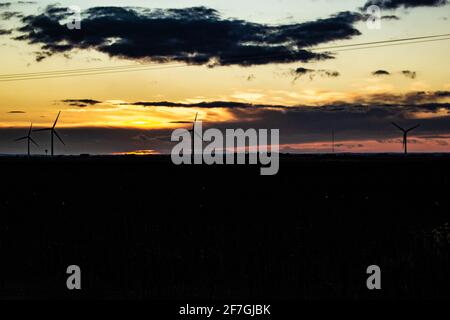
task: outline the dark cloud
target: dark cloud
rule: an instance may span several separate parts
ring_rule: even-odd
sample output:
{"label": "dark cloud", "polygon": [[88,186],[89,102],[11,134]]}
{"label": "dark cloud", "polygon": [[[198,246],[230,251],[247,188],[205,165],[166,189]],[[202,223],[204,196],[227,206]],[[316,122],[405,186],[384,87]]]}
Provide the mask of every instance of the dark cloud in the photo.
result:
{"label": "dark cloud", "polygon": [[311,81],[312,80],[317,76],[324,77],[336,77],[340,76],[340,73],[336,71],[327,70],[319,69],[318,70],[303,68],[304,67],[300,67],[292,71],[291,73],[294,77],[294,81],[295,81],[301,77],[308,75]]}
{"label": "dark cloud", "polygon": [[3,20],[9,20],[13,18],[22,18],[25,16],[21,13],[16,11],[7,11],[0,13],[0,18]]}
{"label": "dark cloud", "polygon": [[384,70],[377,70],[373,72],[372,71],[372,75],[377,76],[386,76],[391,74],[388,71]]}
{"label": "dark cloud", "polygon": [[10,114],[22,114],[27,113],[25,111],[15,110],[7,112]]}
{"label": "dark cloud", "polygon": [[12,33],[12,30],[0,29],[0,35],[8,35]]}
{"label": "dark cloud", "polygon": [[[169,152],[173,145],[170,141],[171,130],[143,130],[124,128],[86,127],[80,128],[62,128],[58,129],[59,135],[64,139],[66,146],[59,144],[55,144],[56,154],[83,154],[87,153],[94,154],[108,154],[118,152],[124,152],[143,149],[156,149],[162,152]],[[14,142],[15,138],[23,136],[24,130],[29,129],[27,128],[0,128],[0,154],[11,153],[22,153],[27,152],[23,145]],[[49,134],[37,132],[33,134],[33,139],[42,147],[35,152],[45,154],[44,150],[50,148],[50,139]],[[149,139],[142,138],[145,134]]]}
{"label": "dark cloud", "polygon": [[[430,139],[436,145],[443,145],[450,137],[450,129],[449,125],[450,117],[450,104],[438,104],[434,103],[421,105],[378,105],[374,104],[369,106],[355,104],[327,105],[312,107],[301,106],[293,107],[287,106],[283,109],[265,108],[232,108],[228,110],[234,120],[223,122],[203,122],[204,128],[214,127],[222,131],[231,128],[254,129],[267,128],[280,129],[280,143],[285,144],[312,143],[330,141],[330,128],[334,129],[337,145],[343,141],[350,141],[357,148],[367,140],[378,140],[382,142],[394,139],[400,141],[399,131],[391,125],[392,120],[401,126],[408,127],[421,123],[421,127],[414,131],[412,138]],[[118,128],[66,128],[62,127],[59,131],[68,147],[58,145],[57,153],[74,154],[86,153],[99,154],[137,150],[157,150],[164,153],[169,153],[173,144],[169,139],[173,129],[157,129],[149,130]],[[22,147],[11,141],[24,132],[22,128],[0,128],[0,153],[24,151]],[[34,137],[44,149],[49,145],[49,135],[36,133]],[[411,116],[415,113],[424,112],[434,113],[433,117],[418,119]],[[192,123],[180,121],[187,129]],[[438,114],[438,110],[446,110],[448,115]]]}
{"label": "dark cloud", "polygon": [[402,94],[380,93],[366,96],[355,99],[355,103],[360,104],[368,105],[377,104],[399,104],[404,105],[431,104],[430,107],[432,107],[432,104],[436,102],[444,102],[444,100],[450,97],[450,91],[415,91]]}
{"label": "dark cloud", "polygon": [[368,0],[363,8],[365,9],[372,5],[376,5],[383,9],[396,9],[402,7],[406,8],[421,7],[427,6],[430,7],[434,7],[446,5],[449,2],[446,0]]}
{"label": "dark cloud", "polygon": [[38,63],[39,62],[50,56],[51,54],[47,52],[37,52],[36,55],[35,59]]}
{"label": "dark cloud", "polygon": [[415,79],[417,75],[418,74],[414,71],[406,70],[404,70],[400,72],[404,75],[404,76],[409,78],[411,79]]}
{"label": "dark cloud", "polygon": [[443,135],[442,135],[424,135],[423,138],[430,139],[445,139],[450,137]]}
{"label": "dark cloud", "polygon": [[[247,122],[249,110],[235,109],[231,110],[237,119],[235,123],[216,123],[210,125],[223,130],[228,126],[246,129],[251,128],[280,128],[280,141],[285,144],[305,143],[312,142],[329,141],[331,128],[333,128],[339,141],[358,141],[392,138],[398,138],[398,130],[392,127],[391,120],[406,127],[420,123],[421,127],[413,135],[428,135],[433,134],[446,135],[450,134],[450,128],[448,124],[450,120],[450,105],[446,104],[438,106],[434,105],[377,105],[367,106],[343,104],[339,106],[335,105],[327,105],[316,107],[299,107],[286,110],[260,109],[251,112],[253,121]],[[412,114],[426,112],[435,113],[440,109],[444,109],[448,112],[446,116],[435,116],[424,119],[412,119]]]}
{"label": "dark cloud", "polygon": [[282,109],[290,107],[279,105],[253,104],[239,102],[221,101],[204,102],[194,103],[182,103],[163,101],[157,101],[153,102],[145,101],[139,101],[141,102],[125,103],[125,105],[130,105],[148,107],[171,107],[194,108],[204,108],[206,109],[221,108],[235,109],[233,108],[247,109],[270,108]]}
{"label": "dark cloud", "polygon": [[224,19],[216,10],[204,7],[198,7],[179,9],[151,9],[116,7],[94,7],[84,11],[80,30],[69,30],[64,23],[68,17],[67,8],[50,6],[42,14],[26,16],[21,20],[25,25],[18,30],[23,33],[15,39],[40,45],[45,56],[77,49],[94,49],[114,57],[136,60],[142,59],[160,62],[174,61],[200,65],[237,65],[246,66],[273,63],[304,62],[334,58],[331,53],[316,53],[309,51],[308,47],[336,40],[348,39],[361,34],[353,25],[362,18],[359,13],[341,12],[328,18],[302,23],[273,26],[234,19]]}
{"label": "dark cloud", "polygon": [[[432,93],[433,96],[441,98],[449,98],[450,96],[450,91],[436,91]],[[430,92],[427,93],[430,94]]]}
{"label": "dark cloud", "polygon": [[450,97],[450,91],[435,91],[431,92],[423,91],[419,91],[415,92],[409,93],[405,95],[405,102],[408,103],[415,103],[413,104],[428,102],[437,101],[448,98]]}
{"label": "dark cloud", "polygon": [[300,76],[308,74],[312,72],[314,72],[314,70],[310,69],[302,68],[304,67],[300,67],[293,71],[296,73],[296,74]]}
{"label": "dark cloud", "polygon": [[71,106],[84,107],[101,103],[101,101],[90,99],[66,99],[61,101],[62,102]]}
{"label": "dark cloud", "polygon": [[380,18],[383,20],[400,20],[400,18],[398,16],[394,15],[385,15]]}
{"label": "dark cloud", "polygon": [[19,1],[15,2],[0,2],[0,10],[3,9],[9,8],[10,6],[18,4],[21,5],[26,5],[37,4],[37,2],[33,1]]}
{"label": "dark cloud", "polygon": [[[421,112],[435,112],[441,108],[447,109],[450,104],[446,103],[445,99],[450,98],[450,91],[416,91],[403,94],[380,93],[358,97],[351,101],[336,102],[328,105],[322,110],[335,111],[339,111],[345,108],[352,108],[358,106],[370,107],[379,106],[386,108],[390,108],[394,106],[403,106],[405,111],[408,105],[414,106],[415,110],[420,107]],[[213,101],[193,103],[182,103],[166,101],[138,101],[140,102],[123,103],[123,105],[129,105],[147,107],[167,107],[212,109],[216,108],[239,109],[260,109],[289,110],[310,108],[318,108],[321,106],[310,106],[304,105],[292,106],[264,104],[256,104],[228,101]],[[359,107],[353,110],[361,110]],[[186,123],[184,122],[174,122],[177,123]]]}
{"label": "dark cloud", "polygon": [[[417,77],[417,73],[414,71],[408,70],[399,71],[401,72],[399,73],[406,77],[411,79],[415,79]],[[387,76],[391,75],[391,73],[385,70],[377,70],[373,72],[372,71],[372,75],[377,76]]]}

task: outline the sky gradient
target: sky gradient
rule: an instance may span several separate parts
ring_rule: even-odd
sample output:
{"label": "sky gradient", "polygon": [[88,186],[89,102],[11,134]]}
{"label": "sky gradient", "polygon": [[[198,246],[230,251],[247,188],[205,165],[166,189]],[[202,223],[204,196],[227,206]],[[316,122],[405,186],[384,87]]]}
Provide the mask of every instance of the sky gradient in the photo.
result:
{"label": "sky gradient", "polygon": [[[394,121],[407,127],[420,123],[421,127],[410,137],[410,152],[448,152],[450,140],[450,70],[449,65],[450,39],[356,50],[318,50],[314,48],[450,33],[450,5],[443,1],[372,1],[382,8],[381,29],[368,28],[362,7],[372,3],[367,1],[310,0],[224,1],[125,1],[127,8],[114,7],[114,1],[71,1],[24,3],[0,1],[0,46],[3,60],[0,81],[0,154],[25,152],[25,145],[11,141],[24,135],[31,121],[35,127],[50,126],[58,112],[62,111],[59,127],[67,146],[56,145],[57,153],[120,153],[144,150],[151,152],[171,152],[170,131],[192,121],[197,111],[205,127],[230,128],[280,128],[281,152],[330,152],[331,129],[335,131],[337,152],[401,152],[401,133],[389,122]],[[149,70],[45,79],[16,80],[10,74],[123,66],[150,65]],[[70,30],[63,25],[65,6],[78,5],[83,11],[80,30]],[[33,153],[43,153],[50,141],[45,133],[35,133],[41,148],[34,148]]]}

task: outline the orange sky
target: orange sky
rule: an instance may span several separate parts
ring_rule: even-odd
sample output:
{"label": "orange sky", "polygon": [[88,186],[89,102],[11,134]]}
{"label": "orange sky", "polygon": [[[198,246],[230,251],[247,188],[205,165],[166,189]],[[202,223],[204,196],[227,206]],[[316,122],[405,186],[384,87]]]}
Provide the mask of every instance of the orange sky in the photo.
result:
{"label": "orange sky", "polygon": [[[302,105],[325,105],[338,102],[354,102],[376,94],[404,94],[417,91],[450,91],[450,70],[448,63],[450,40],[361,50],[336,52],[335,59],[309,63],[270,64],[250,67],[228,66],[210,68],[206,66],[185,66],[162,69],[88,76],[5,82],[0,82],[0,128],[28,127],[31,120],[36,127],[50,125],[60,109],[62,113],[59,128],[112,127],[145,130],[171,129],[182,126],[171,121],[190,121],[197,111],[203,120],[210,123],[233,123],[239,121],[251,121],[252,117],[238,119],[236,114],[225,108],[206,109],[200,108],[146,107],[130,105],[137,101],[169,101],[179,103],[196,103],[204,101],[230,101],[257,104],[271,104],[291,106]],[[139,64],[143,62],[110,57],[94,50],[73,50],[68,58],[62,55],[55,55],[40,62],[35,62],[35,53],[40,47],[11,39],[10,35],[0,35],[2,57],[2,74],[23,73]],[[349,40],[327,43],[328,46],[433,34],[442,34],[450,31],[448,24],[449,6],[441,8],[415,8],[406,13],[400,9],[394,12],[400,20],[383,20],[381,30],[369,30],[364,22],[357,22],[356,27],[362,34]],[[265,11],[254,20],[275,24],[291,23],[297,14],[293,2],[287,1],[284,8],[278,9],[272,18],[270,11]],[[341,75],[336,78],[316,76],[312,80],[307,76],[294,80],[293,70],[299,67],[338,71]],[[317,1],[316,7],[311,3],[311,17],[304,13],[298,14],[298,20],[305,21],[328,17],[332,8],[325,8],[323,1]],[[383,145],[367,140],[358,151],[394,151],[399,148],[395,144]],[[418,151],[448,151],[447,146],[425,140],[413,147]],[[101,103],[81,108],[60,102],[66,99],[96,99]],[[409,117],[415,120],[427,119],[431,117],[448,117],[448,109],[442,109],[439,113],[417,112]],[[234,2],[229,5],[219,4],[226,14],[238,14]],[[388,70],[391,76],[373,76],[372,72],[379,69]],[[413,70],[417,76],[411,79],[401,74],[401,70]],[[16,20],[2,22],[2,27],[13,27],[20,23]],[[365,1],[351,1],[346,5],[348,10],[354,10],[356,5]],[[304,147],[322,150],[321,141]],[[283,20],[281,12],[294,12],[292,17]],[[250,19],[250,14],[243,10],[242,17],[232,17]],[[342,5],[336,5],[336,10],[343,10]],[[444,103],[450,102],[448,98],[437,102]],[[358,144],[354,141],[347,141],[349,145]],[[24,113],[9,113],[21,110]],[[266,9],[271,10],[269,1]]]}

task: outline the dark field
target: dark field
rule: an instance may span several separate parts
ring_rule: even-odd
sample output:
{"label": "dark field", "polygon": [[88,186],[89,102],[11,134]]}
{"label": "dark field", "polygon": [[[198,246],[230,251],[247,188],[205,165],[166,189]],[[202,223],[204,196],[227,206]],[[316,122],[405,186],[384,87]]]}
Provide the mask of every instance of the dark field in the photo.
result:
{"label": "dark field", "polygon": [[[1,185],[0,192],[0,298],[62,298],[187,299],[191,300],[262,299],[393,299],[450,298],[450,206],[449,202],[450,156],[441,155],[381,156],[343,156],[283,156],[277,176],[259,176],[259,166],[174,166],[167,157],[95,157],[32,158],[0,158]],[[74,263],[82,269],[82,291],[69,291],[66,287],[66,268]],[[382,291],[369,291],[366,286],[366,267],[373,264],[381,266]]]}

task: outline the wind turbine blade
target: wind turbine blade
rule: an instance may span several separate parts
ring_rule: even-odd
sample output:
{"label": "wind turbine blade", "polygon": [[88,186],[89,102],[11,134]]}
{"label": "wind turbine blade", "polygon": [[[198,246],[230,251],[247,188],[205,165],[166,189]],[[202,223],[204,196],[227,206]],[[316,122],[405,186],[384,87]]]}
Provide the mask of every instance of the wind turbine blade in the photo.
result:
{"label": "wind turbine blade", "polygon": [[32,131],[32,123],[31,123],[28,134],[29,137]]}
{"label": "wind turbine blade", "polygon": [[413,127],[408,129],[407,132],[409,132],[421,126],[419,125],[421,124],[417,125]]}
{"label": "wind turbine blade", "polygon": [[24,137],[16,139],[13,141],[19,141],[27,139],[29,137]]}
{"label": "wind turbine blade", "polygon": [[198,112],[197,111],[195,118],[193,123],[192,121],[192,127],[191,131],[194,131],[196,121],[197,121]]}
{"label": "wind turbine blade", "polygon": [[53,129],[51,128],[45,128],[41,129],[36,129],[32,131],[34,132],[45,131],[49,131]]}
{"label": "wind turbine blade", "polygon": [[61,112],[60,110],[55,121],[52,128],[55,128],[56,125],[58,120],[61,113]]}
{"label": "wind turbine blade", "polygon": [[196,131],[194,130],[194,133],[201,139],[203,139],[202,135],[201,137],[200,134]]}
{"label": "wind turbine blade", "polygon": [[65,145],[64,141],[62,139],[56,131],[55,130],[53,131],[56,136],[61,142],[64,146]]}
{"label": "wind turbine blade", "polygon": [[40,146],[32,139],[34,138],[29,137],[30,141],[35,145],[38,147]]}
{"label": "wind turbine blade", "polygon": [[393,125],[399,129],[400,130],[404,132],[405,130],[395,123],[393,122],[391,122],[392,124]]}

